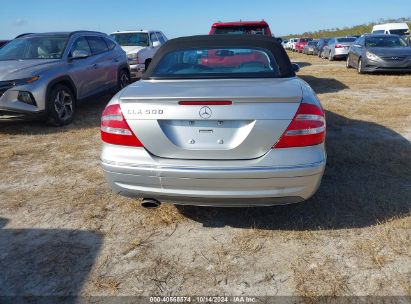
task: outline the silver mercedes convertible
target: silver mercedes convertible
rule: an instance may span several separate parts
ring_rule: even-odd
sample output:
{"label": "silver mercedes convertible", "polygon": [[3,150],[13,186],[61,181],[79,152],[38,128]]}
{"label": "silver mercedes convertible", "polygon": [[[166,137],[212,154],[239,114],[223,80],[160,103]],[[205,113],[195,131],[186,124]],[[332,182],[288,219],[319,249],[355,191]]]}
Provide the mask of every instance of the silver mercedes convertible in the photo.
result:
{"label": "silver mercedes convertible", "polygon": [[319,187],[326,163],[325,141],[326,127],[324,111],[316,95],[306,82],[295,76],[298,66],[292,64],[281,45],[272,38],[260,36],[221,36],[184,37],[168,41],[157,53],[141,80],[127,87],[114,96],[103,112],[101,122],[102,151],[101,164],[108,182],[113,190],[120,195],[143,198],[143,207],[157,207],[161,202],[205,206],[266,206],[301,202],[311,197]]}

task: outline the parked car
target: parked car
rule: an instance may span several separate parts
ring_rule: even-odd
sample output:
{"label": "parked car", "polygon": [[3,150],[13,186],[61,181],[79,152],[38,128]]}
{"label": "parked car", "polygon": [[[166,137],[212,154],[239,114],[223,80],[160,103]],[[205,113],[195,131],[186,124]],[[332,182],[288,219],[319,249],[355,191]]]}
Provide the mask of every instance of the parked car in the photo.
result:
{"label": "parked car", "polygon": [[0,120],[46,118],[49,123],[55,125],[66,125],[72,121],[76,111],[76,107],[78,103],[93,95],[112,90],[118,90],[128,85],[130,78],[130,73],[125,52],[107,35],[99,32],[78,31],[69,32],[34,34],[27,34],[11,41],[0,49]]}
{"label": "parked car", "polygon": [[0,40],[0,48],[4,46],[8,41],[9,40]]}
{"label": "parked car", "polygon": [[[141,80],[129,86],[111,100],[102,114],[101,133],[102,141],[101,164],[108,182],[114,192],[126,196],[143,198],[143,207],[157,207],[161,200],[178,204],[225,206],[261,206],[302,202],[312,196],[320,184],[326,160],[325,145],[325,121],[324,112],[316,95],[306,82],[296,77],[297,65],[292,65],[285,51],[274,38],[261,36],[218,35],[186,37],[169,40],[158,52]],[[217,53],[224,64],[209,59],[210,51]]]}
{"label": "parked car", "polygon": [[295,53],[296,47],[295,49],[296,45],[296,44],[298,40],[298,38],[292,38],[290,41],[290,45],[289,50],[294,51]]}
{"label": "parked car", "polygon": [[110,35],[123,49],[127,54],[129,64],[132,78],[140,78],[143,74],[150,63],[155,54],[162,45],[167,41],[167,37],[161,31],[149,30],[137,30],[135,31],[119,31],[115,32]]}
{"label": "parked car", "polygon": [[384,24],[380,24],[373,26],[372,33],[373,34],[389,34],[404,35],[410,31],[409,27],[407,23],[388,23]]}
{"label": "parked car", "polygon": [[284,41],[280,44],[284,47],[283,48],[287,49],[287,45],[289,41],[290,40],[282,40]]}
{"label": "parked car", "polygon": [[357,69],[358,73],[381,71],[398,71],[411,72],[411,49],[407,44],[400,36],[396,35],[380,34],[374,35],[365,35],[357,39],[351,47],[347,58],[346,65],[347,69],[353,67]]}
{"label": "parked car", "polygon": [[296,40],[299,38],[290,38],[288,41],[287,46],[286,44],[286,49],[288,50],[292,50],[293,43],[297,41]]}
{"label": "parked car", "polygon": [[295,46],[295,51],[299,53],[302,53],[304,48],[308,43],[308,42],[314,40],[311,38],[299,38],[296,43]]}
{"label": "parked car", "polygon": [[317,46],[318,40],[311,40],[313,41],[309,41],[307,45],[306,44],[303,50],[303,53],[309,55],[313,55],[314,53],[314,48],[316,44]]}
{"label": "parked car", "polygon": [[270,28],[267,22],[263,21],[241,21],[237,22],[218,22],[213,24],[210,30],[209,35],[230,34],[248,34],[255,35],[272,36]]}
{"label": "parked car", "polygon": [[328,42],[324,47],[323,50],[323,54],[322,58],[327,58],[331,61],[335,59],[346,58],[348,54],[350,47],[356,39],[355,37],[338,37],[336,38],[331,38]]}
{"label": "parked car", "polygon": [[330,38],[320,38],[316,45],[314,47],[313,55],[315,55],[319,57],[321,57],[322,52],[324,47],[328,42]]}

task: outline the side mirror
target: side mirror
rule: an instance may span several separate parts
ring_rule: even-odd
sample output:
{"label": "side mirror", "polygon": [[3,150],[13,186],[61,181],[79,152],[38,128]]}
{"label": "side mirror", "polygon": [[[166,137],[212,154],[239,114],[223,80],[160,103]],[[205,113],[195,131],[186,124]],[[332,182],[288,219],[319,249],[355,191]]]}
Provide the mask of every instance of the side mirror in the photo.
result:
{"label": "side mirror", "polygon": [[300,66],[298,64],[292,63],[292,68],[295,73],[298,73],[300,70]]}
{"label": "side mirror", "polygon": [[86,58],[90,56],[90,53],[84,50],[76,50],[74,51],[73,51],[71,56],[70,59],[81,59]]}
{"label": "side mirror", "polygon": [[152,44],[153,47],[160,47],[161,45],[162,44],[158,41],[154,41]]}

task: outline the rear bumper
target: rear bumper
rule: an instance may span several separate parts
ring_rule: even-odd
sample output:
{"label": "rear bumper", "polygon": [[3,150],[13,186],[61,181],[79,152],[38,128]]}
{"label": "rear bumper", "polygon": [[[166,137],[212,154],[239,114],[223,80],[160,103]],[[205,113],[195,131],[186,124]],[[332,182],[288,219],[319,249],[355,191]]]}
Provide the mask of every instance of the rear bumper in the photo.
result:
{"label": "rear bumper", "polygon": [[[312,196],[319,186],[325,167],[325,154],[323,145],[306,148],[299,148],[301,153],[308,153],[312,155],[308,157],[318,161],[305,164],[294,165],[286,164],[282,166],[275,164],[274,158],[281,156],[283,151],[271,151],[258,160],[220,161],[191,161],[156,159],[142,148],[133,148],[136,157],[138,154],[141,158],[139,163],[120,162],[113,160],[108,160],[110,153],[116,153],[124,147],[120,147],[104,144],[101,163],[106,178],[113,191],[122,195],[132,197],[153,198],[171,203],[207,206],[264,206],[295,203],[305,200]],[[302,155],[301,160],[307,157]]]}
{"label": "rear bumper", "polygon": [[335,49],[334,57],[339,58],[347,57],[349,52],[349,49],[341,48],[336,49],[338,48]]}

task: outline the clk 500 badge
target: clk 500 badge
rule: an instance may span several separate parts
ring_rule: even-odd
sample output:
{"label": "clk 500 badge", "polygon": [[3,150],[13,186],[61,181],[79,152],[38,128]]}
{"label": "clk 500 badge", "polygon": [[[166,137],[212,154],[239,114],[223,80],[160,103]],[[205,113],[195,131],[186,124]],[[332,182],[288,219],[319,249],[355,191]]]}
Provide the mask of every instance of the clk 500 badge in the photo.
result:
{"label": "clk 500 badge", "polygon": [[129,109],[127,113],[131,115],[160,115],[164,113],[164,111],[159,109],[148,109],[144,110],[140,109],[136,110],[132,109]]}

